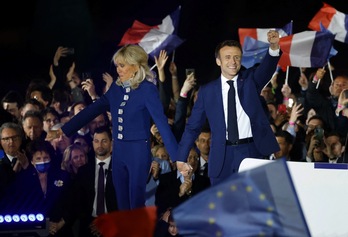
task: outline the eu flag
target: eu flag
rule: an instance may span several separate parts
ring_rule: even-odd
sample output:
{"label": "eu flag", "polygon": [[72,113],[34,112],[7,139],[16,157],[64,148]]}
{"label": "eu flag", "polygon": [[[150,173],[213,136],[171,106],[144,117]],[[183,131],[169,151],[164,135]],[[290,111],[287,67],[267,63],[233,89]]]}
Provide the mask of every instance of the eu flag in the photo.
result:
{"label": "eu flag", "polygon": [[181,235],[186,236],[208,237],[217,236],[221,237],[270,236],[311,236],[297,197],[287,165],[285,160],[278,160],[269,164],[244,172],[234,174],[222,182],[198,194],[179,206],[173,210],[174,219]]}

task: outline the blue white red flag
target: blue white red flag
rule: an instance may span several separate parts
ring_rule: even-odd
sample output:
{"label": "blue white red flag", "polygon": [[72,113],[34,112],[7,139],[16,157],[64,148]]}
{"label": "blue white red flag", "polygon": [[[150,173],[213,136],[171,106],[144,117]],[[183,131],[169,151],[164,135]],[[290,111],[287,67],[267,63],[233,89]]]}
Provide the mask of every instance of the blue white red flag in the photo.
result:
{"label": "blue white red flag", "polygon": [[268,43],[267,36],[267,32],[274,29],[278,31],[280,35],[280,37],[284,37],[292,34],[292,29],[293,23],[291,20],[291,22],[285,25],[284,27],[280,28],[239,28],[238,30],[239,36],[239,40],[242,46],[244,45],[245,39],[246,37],[250,37],[262,42]]}
{"label": "blue white red flag", "polygon": [[279,64],[284,71],[287,66],[302,67],[306,68],[317,67],[321,67],[325,66],[329,58],[332,47],[333,41],[335,36],[328,31],[306,31],[298,33],[280,39],[280,46],[283,53],[279,62]]}
{"label": "blue white red flag", "polygon": [[320,24],[321,24],[331,32],[335,35],[335,40],[345,43],[348,43],[348,19],[347,15],[343,13],[338,11],[333,7],[328,4],[324,3],[323,7],[319,10],[309,23],[308,28],[309,28],[316,31],[320,31],[321,29]]}
{"label": "blue white red flag", "polygon": [[152,26],[147,25],[140,22],[136,20],[133,23],[132,27],[127,30],[120,41],[119,46],[130,44],[137,44],[140,46],[153,58],[154,55],[158,56],[160,50],[166,50],[169,55],[175,48],[182,44],[184,40],[177,36],[176,33],[178,26],[179,19],[180,13],[180,5],[177,10],[165,17],[160,25]]}

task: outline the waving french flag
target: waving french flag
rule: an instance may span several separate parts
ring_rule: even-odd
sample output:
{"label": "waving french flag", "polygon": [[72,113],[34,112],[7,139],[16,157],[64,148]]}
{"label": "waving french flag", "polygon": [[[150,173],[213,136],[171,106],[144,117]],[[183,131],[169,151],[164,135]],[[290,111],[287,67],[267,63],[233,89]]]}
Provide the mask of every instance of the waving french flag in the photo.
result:
{"label": "waving french flag", "polygon": [[279,62],[279,64],[284,71],[286,66],[305,67],[309,68],[312,67],[321,67],[326,65],[327,61],[330,56],[330,52],[332,48],[333,41],[335,36],[328,31],[306,31],[298,33],[280,39],[280,46],[283,53]]}
{"label": "waving french flag", "polygon": [[348,43],[348,19],[347,15],[343,13],[338,11],[334,8],[328,4],[324,3],[323,7],[319,10],[309,23],[308,28],[309,28],[316,31],[320,31],[321,27],[320,28],[320,23],[322,23],[325,28],[326,28],[334,34],[335,34],[335,40],[345,43]]}
{"label": "waving french flag", "polygon": [[256,40],[263,42],[268,43],[267,36],[267,32],[270,30],[277,30],[279,33],[280,37],[284,37],[292,34],[292,29],[293,23],[291,20],[291,22],[285,25],[284,27],[280,28],[239,28],[238,31],[239,36],[239,40],[242,46],[244,45],[244,42],[246,37],[250,37]]}
{"label": "waving french flag", "polygon": [[183,41],[180,37],[176,35],[179,20],[180,12],[180,5],[177,10],[165,17],[160,25],[152,26],[147,25],[140,22],[136,20],[133,23],[132,27],[127,30],[120,41],[119,46],[130,44],[137,44],[143,48],[149,55],[153,59],[154,57],[159,55],[160,50],[166,50],[169,55],[172,51],[183,43]]}

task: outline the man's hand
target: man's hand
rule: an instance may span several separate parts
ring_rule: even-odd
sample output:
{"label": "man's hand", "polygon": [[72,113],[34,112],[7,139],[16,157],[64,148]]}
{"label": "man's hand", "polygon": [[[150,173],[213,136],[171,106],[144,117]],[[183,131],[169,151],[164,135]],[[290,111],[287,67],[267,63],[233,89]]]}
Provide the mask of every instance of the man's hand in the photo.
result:
{"label": "man's hand", "polygon": [[270,47],[272,50],[276,50],[280,48],[279,43],[280,39],[279,37],[279,33],[275,30],[270,30],[267,34],[268,42],[270,43]]}

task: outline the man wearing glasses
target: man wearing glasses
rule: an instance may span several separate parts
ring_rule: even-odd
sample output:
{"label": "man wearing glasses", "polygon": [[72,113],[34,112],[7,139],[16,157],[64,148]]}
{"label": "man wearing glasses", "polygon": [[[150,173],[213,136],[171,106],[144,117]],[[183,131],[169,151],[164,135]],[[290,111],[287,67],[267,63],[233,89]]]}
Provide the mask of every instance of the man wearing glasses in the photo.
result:
{"label": "man wearing glasses", "polygon": [[23,135],[23,131],[21,127],[15,123],[9,122],[3,124],[0,128],[0,135],[1,147],[4,152],[4,156],[0,158],[0,200],[3,198],[6,191],[10,186],[10,184],[14,181],[16,174],[22,170],[28,168],[29,162],[24,152],[21,148]]}

